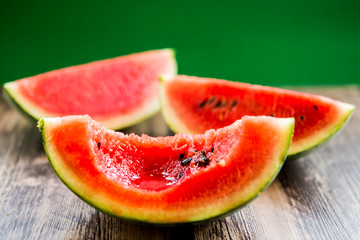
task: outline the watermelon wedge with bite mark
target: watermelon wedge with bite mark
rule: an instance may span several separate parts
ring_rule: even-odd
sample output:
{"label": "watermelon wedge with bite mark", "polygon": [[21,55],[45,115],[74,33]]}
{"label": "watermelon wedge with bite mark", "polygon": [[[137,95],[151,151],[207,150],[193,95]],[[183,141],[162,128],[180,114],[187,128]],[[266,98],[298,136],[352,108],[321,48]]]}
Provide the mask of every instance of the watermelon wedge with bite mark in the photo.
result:
{"label": "watermelon wedge with bite mark", "polygon": [[119,57],[61,69],[7,83],[4,86],[4,96],[32,118],[38,120],[43,117],[52,117],[70,115],[80,115],[87,114],[109,128],[116,129],[121,129],[137,123],[159,111],[160,107],[158,98],[159,74],[175,74],[177,68],[173,50],[169,49],[162,49],[137,53]]}
{"label": "watermelon wedge with bite mark", "polygon": [[249,84],[238,82],[234,82],[223,80],[179,75],[177,76],[163,76],[161,81],[160,92],[163,116],[170,127],[174,132],[184,132],[193,134],[198,133],[202,133],[211,128],[217,129],[228,125],[241,118],[246,115],[256,116],[265,115],[283,118],[291,117],[295,118],[295,130],[293,140],[289,152],[289,156],[296,156],[309,150],[323,142],[330,137],[341,128],[350,117],[355,107],[352,105],[321,96],[277,88]]}
{"label": "watermelon wedge with bite mark", "polygon": [[58,177],[79,197],[96,208],[111,215],[132,221],[163,225],[205,221],[229,214],[250,201],[268,186],[278,173],[282,166],[292,139],[294,124],[293,118],[245,117],[229,126],[215,130],[210,130],[198,135],[181,134],[165,137],[150,137],[146,135],[138,136],[134,134],[127,135],[105,128],[88,116],[68,116],[60,118],[44,118],[39,121],[38,126],[41,132],[44,146],[49,160]]}

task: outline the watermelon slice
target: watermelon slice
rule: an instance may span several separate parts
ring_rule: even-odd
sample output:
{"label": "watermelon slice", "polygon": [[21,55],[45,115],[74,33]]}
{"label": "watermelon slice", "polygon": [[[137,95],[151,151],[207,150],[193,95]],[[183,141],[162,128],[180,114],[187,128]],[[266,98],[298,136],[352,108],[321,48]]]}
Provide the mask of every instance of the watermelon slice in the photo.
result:
{"label": "watermelon slice", "polygon": [[52,117],[70,115],[80,115],[87,114],[109,128],[116,129],[124,128],[137,123],[159,111],[160,107],[158,98],[159,74],[175,74],[177,66],[172,49],[163,49],[143,52],[66,68],[7,83],[4,86],[4,96],[32,118],[38,120],[43,117]]}
{"label": "watermelon slice", "polygon": [[163,116],[170,127],[174,132],[197,133],[202,133],[211,128],[217,129],[228,125],[241,118],[246,115],[250,115],[254,116],[265,115],[283,118],[291,117],[295,118],[295,130],[293,140],[289,152],[289,156],[296,156],[309,150],[323,142],[339,130],[350,117],[354,109],[353,105],[348,104],[321,96],[282,89],[216,79],[205,78],[177,75],[179,76],[166,76],[162,77],[160,95],[161,95],[162,109]]}
{"label": "watermelon slice", "polygon": [[39,121],[38,126],[42,135],[44,147],[50,162],[59,178],[77,195],[91,205],[107,214],[134,221],[156,224],[172,224],[204,221],[228,214],[257,196],[276,176],[284,161],[293,135],[294,120],[290,118],[254,117],[245,117],[229,126],[216,130],[209,130],[201,135],[178,134],[174,136],[162,137],[137,136],[133,134],[127,135],[107,129],[87,116],[69,116],[61,118],[44,118]]}

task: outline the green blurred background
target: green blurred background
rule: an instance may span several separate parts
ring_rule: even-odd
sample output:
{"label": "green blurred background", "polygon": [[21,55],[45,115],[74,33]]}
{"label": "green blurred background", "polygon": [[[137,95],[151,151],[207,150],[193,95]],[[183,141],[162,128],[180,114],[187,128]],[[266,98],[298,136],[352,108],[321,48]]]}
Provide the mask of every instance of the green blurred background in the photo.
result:
{"label": "green blurred background", "polygon": [[294,1],[214,1],[210,0],[204,1],[144,1],[115,1],[75,0],[54,1],[0,0],[0,79],[1,83],[72,65],[113,57],[139,51],[169,47],[176,49],[179,68],[179,73],[269,85],[349,84],[360,83],[360,0]]}

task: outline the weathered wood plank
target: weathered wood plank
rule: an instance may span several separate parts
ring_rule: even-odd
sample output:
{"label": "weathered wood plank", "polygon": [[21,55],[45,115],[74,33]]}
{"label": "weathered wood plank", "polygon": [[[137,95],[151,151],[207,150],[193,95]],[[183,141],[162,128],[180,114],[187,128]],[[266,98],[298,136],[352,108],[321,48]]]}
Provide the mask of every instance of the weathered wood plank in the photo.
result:
{"label": "weathered wood plank", "polygon": [[[309,239],[357,239],[360,235],[360,185],[359,176],[356,172],[360,169],[360,153],[359,149],[360,139],[360,126],[359,128],[360,115],[357,109],[348,124],[343,131],[317,150],[295,162],[290,162],[285,165],[284,170],[279,176],[279,180],[293,205],[298,211],[296,221],[297,228],[302,236]],[[360,106],[359,88],[354,89],[348,88],[341,91],[337,91],[333,89],[314,89],[315,92],[351,103]]]}
{"label": "weathered wood plank", "polygon": [[[80,200],[64,186],[51,169],[43,150],[39,133],[34,122],[30,122],[12,109],[1,98],[0,106],[0,239],[277,239],[281,238],[292,239],[358,239],[360,235],[360,174],[360,145],[360,111],[356,110],[351,120],[341,133],[313,152],[295,161],[286,163],[278,177],[269,188],[250,204],[235,214],[224,219],[200,225],[164,228],[132,224],[106,215],[97,211]],[[360,87],[344,87],[342,88],[295,88],[305,91],[309,91],[342,100],[360,106]],[[125,130],[125,132],[146,133],[154,136],[171,134],[160,114],[143,123]]]}

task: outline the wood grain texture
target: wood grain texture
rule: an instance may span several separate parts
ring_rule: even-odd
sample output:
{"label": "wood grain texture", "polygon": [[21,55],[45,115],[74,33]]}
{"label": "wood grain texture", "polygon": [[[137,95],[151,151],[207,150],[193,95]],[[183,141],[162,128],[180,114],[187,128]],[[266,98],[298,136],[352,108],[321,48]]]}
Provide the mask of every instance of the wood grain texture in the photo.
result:
{"label": "wood grain texture", "polygon": [[[345,128],[324,145],[302,158],[286,163],[277,178],[268,189],[246,207],[226,218],[201,225],[164,228],[132,224],[106,215],[94,209],[79,199],[63,185],[54,173],[45,155],[41,142],[40,135],[35,122],[30,122],[10,107],[1,98],[0,106],[0,239],[360,239],[360,113],[358,108]],[[360,90],[358,85],[349,87],[305,88],[296,88],[296,90],[316,93],[344,101],[360,107]],[[159,114],[147,121],[125,130],[124,132],[146,133],[153,136],[172,134]]]}

